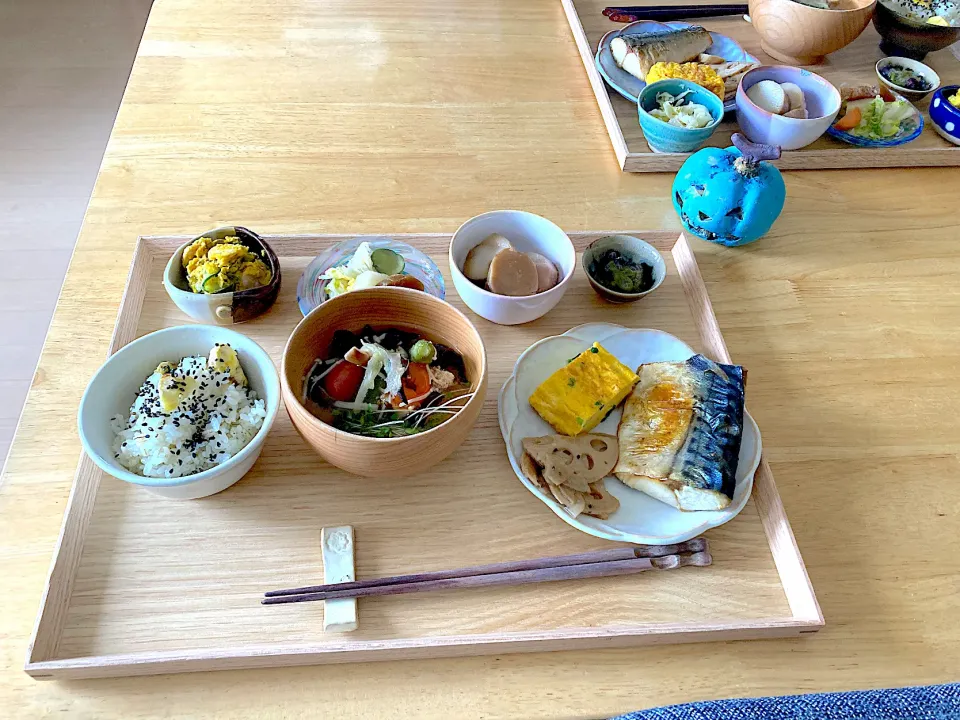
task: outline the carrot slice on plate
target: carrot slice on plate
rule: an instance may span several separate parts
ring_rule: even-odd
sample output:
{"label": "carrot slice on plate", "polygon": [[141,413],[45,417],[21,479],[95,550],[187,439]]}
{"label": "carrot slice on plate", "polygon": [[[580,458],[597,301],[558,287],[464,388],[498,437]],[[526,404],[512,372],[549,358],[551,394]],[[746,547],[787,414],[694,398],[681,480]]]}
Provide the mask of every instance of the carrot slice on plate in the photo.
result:
{"label": "carrot slice on plate", "polygon": [[834,128],[838,130],[851,130],[855,128],[860,124],[862,117],[862,113],[859,107],[854,107],[847,112],[842,118],[833,125]]}

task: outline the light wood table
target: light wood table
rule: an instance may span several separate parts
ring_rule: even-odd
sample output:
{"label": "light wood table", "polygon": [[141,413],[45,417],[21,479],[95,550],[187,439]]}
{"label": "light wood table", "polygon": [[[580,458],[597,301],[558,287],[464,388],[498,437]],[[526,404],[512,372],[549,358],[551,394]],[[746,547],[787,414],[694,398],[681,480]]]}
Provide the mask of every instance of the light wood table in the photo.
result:
{"label": "light wood table", "polygon": [[265,232],[452,231],[463,219],[492,208],[518,207],[546,215],[568,229],[679,228],[669,197],[670,176],[620,173],[558,1],[407,0],[403,2],[271,0],[157,0],[130,81],[0,491],[0,569],[7,592],[0,620],[0,707],[5,717],[176,717],[205,714],[234,717],[587,717],[693,699],[955,681],[960,663],[960,556],[948,544],[960,536],[958,351],[960,347],[960,258],[956,212],[960,175],[956,170],[790,172],[787,207],[768,238],[734,251],[698,242],[695,249],[733,357],[750,368],[750,404],[826,619],[826,629],[804,639],[676,646],[588,653],[561,653],[55,683],[33,682],[20,669],[80,448],[74,425],[74,411],[87,380],[103,359],[137,235],[190,233],[233,221]]}

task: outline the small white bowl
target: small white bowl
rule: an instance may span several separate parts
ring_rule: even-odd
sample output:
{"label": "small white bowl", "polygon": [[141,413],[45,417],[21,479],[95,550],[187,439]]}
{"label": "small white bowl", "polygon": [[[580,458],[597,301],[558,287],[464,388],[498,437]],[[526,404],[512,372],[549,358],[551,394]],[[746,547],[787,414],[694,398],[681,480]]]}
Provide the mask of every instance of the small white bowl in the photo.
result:
{"label": "small white bowl", "polygon": [[[499,210],[481,214],[466,221],[453,236],[449,251],[449,267],[454,286],[464,303],[476,314],[497,324],[512,325],[530,322],[542,316],[555,307],[565,293],[576,267],[576,252],[570,239],[557,225],[543,217],[528,212],[512,210]],[[469,251],[492,233],[499,233],[508,239],[520,252],[538,252],[557,264],[561,277],[560,283],[543,293],[518,297],[498,295],[477,286],[463,274],[462,268]]]}
{"label": "small white bowl", "polygon": [[[909,58],[893,56],[888,56],[878,61],[875,67],[878,80],[895,93],[902,95],[907,99],[914,102],[921,100],[939,88],[941,81],[939,75],[931,68],[923,63]],[[913,72],[928,81],[931,86],[929,90],[912,90],[896,84],[884,77],[881,70],[890,65],[898,65]]]}
{"label": "small white bowl", "polygon": [[[141,486],[159,495],[179,499],[200,498],[220,492],[240,480],[257,460],[280,407],[280,390],[279,375],[270,357],[259,345],[242,334],[226,328],[203,325],[182,325],[160,330],[137,339],[113,354],[91,379],[81,400],[78,415],[79,434],[84,450],[101,469],[118,479]],[[228,343],[237,351],[241,365],[252,389],[265,401],[267,414],[258,433],[238,454],[216,467],[193,475],[176,478],[155,478],[138,475],[127,470],[115,459],[112,447],[115,435],[111,427],[111,418],[119,414],[126,417],[139,388],[161,361],[177,361],[186,356],[207,355],[216,342]]]}

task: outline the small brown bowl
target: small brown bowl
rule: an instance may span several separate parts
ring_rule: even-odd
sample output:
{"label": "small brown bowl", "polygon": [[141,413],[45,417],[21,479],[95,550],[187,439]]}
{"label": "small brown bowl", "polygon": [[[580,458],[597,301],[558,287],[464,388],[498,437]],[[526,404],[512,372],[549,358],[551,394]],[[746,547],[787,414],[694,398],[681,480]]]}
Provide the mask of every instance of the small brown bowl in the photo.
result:
{"label": "small brown bowl", "polygon": [[[280,376],[283,400],[292,422],[305,441],[324,459],[347,472],[369,477],[393,478],[417,474],[437,464],[459,447],[470,432],[483,406],[487,385],[486,353],[481,337],[470,321],[454,307],[424,292],[393,287],[361,290],[334,297],[312,310],[295,328],[283,352]],[[459,412],[443,423],[419,434],[396,438],[371,438],[342,431],[316,417],[301,403],[306,375],[316,359],[327,354],[335,330],[359,331],[366,324],[376,329],[395,328],[417,333],[453,348],[462,355],[467,376],[475,393]]]}
{"label": "small brown bowl", "polygon": [[[591,243],[582,255],[581,264],[591,286],[601,298],[614,303],[624,303],[633,302],[651,293],[661,285],[666,275],[666,266],[662,256],[657,249],[645,241],[630,235],[612,235],[600,238]],[[646,290],[638,293],[625,293],[616,291],[603,285],[595,279],[591,270],[597,255],[609,249],[616,250],[636,263],[645,263],[653,267],[653,285]]]}
{"label": "small brown bowl", "polygon": [[[249,321],[266,312],[276,301],[281,285],[282,274],[279,259],[275,252],[257,233],[240,226],[227,226],[212,230],[197,236],[181,246],[170,258],[164,272],[163,284],[169,296],[183,312],[202,323],[221,325],[230,325]],[[228,291],[210,294],[196,293],[191,290],[182,262],[182,256],[187,247],[201,237],[216,239],[235,237],[252,252],[261,257],[271,272],[271,281],[265,285],[241,291]]]}

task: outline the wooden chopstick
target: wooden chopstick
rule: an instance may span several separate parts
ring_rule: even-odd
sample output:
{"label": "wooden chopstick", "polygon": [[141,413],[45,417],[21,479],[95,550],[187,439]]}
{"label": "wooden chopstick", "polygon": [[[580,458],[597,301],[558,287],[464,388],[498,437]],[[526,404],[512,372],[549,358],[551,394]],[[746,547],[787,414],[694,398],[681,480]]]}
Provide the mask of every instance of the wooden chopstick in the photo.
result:
{"label": "wooden chopstick", "polygon": [[522,571],[498,573],[378,586],[349,590],[338,590],[292,595],[267,597],[260,601],[264,604],[281,604],[350,598],[404,594],[450,589],[460,589],[495,586],[517,585],[534,583],[628,575],[654,569],[667,570],[685,566],[708,566],[713,562],[709,552],[698,552],[688,555],[669,555],[661,557],[643,558],[544,568]]}
{"label": "wooden chopstick", "polygon": [[732,15],[741,15],[748,12],[748,4],[712,4],[708,5],[641,6],[614,6],[606,7],[602,14],[616,22],[635,22],[639,20],[674,20],[679,19],[713,17]]}
{"label": "wooden chopstick", "polygon": [[447,570],[392,576],[342,583],[309,586],[265,592],[265,597],[275,597],[332,591],[355,590],[381,586],[502,573],[513,572],[641,558],[651,558],[679,554],[687,554],[706,551],[709,547],[705,538],[696,538],[679,544],[656,546],[647,545],[615,548],[572,555],[529,559]]}

